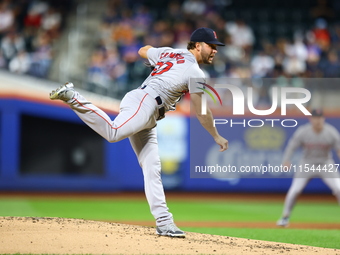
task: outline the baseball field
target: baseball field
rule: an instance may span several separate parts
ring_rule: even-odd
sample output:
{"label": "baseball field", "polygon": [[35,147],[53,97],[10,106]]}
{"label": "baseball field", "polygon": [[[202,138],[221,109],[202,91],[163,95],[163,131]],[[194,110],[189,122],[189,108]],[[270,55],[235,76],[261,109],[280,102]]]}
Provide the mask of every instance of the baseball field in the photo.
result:
{"label": "baseball field", "polygon": [[143,193],[83,194],[0,194],[0,254],[7,254],[196,254],[252,254],[256,252],[263,254],[310,254],[315,251],[324,254],[340,254],[340,208],[332,195],[301,195],[293,213],[289,227],[281,229],[274,224],[281,214],[284,195],[263,195],[235,194],[175,193],[167,192],[168,204],[178,226],[187,232],[186,239],[177,239],[166,237],[159,237],[155,235],[154,222]]}

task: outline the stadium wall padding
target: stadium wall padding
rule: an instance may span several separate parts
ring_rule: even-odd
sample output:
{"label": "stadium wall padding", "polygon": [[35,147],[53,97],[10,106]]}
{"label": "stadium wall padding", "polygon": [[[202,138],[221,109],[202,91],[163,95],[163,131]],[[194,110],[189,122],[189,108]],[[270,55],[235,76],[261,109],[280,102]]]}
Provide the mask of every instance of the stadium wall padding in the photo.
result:
{"label": "stadium wall padding", "polygon": [[[0,191],[7,191],[104,191],[108,192],[121,191],[143,191],[143,175],[128,139],[112,144],[106,141],[81,122],[71,109],[50,104],[11,98],[1,98],[0,106]],[[240,176],[234,178],[220,179],[209,176],[211,178],[192,178],[190,167],[190,158],[197,157],[203,160],[208,160],[208,155],[216,145],[209,135],[198,123],[188,117],[170,114],[158,124],[159,144],[163,168],[162,179],[166,190],[192,191],[243,192],[287,192],[292,178],[271,178]],[[274,157],[277,163],[287,142],[295,129],[279,128],[265,131],[269,136],[257,130],[252,131],[248,128],[237,128],[219,127],[220,133],[229,139],[230,147],[222,159],[236,165],[243,161],[249,165],[255,159],[257,164],[261,162],[265,164]],[[319,178],[310,182],[304,191],[310,193],[331,193]],[[269,138],[281,140],[274,148],[270,148],[264,140]],[[330,117],[329,122],[336,126],[340,125],[339,119]],[[301,123],[306,123],[307,119],[301,119]]]}

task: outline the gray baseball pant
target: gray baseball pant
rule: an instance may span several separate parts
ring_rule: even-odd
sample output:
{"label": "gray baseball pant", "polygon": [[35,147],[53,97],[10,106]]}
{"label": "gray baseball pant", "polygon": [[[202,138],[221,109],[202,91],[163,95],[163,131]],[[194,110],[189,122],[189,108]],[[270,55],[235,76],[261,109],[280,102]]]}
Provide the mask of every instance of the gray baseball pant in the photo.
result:
{"label": "gray baseball pant", "polygon": [[128,137],[142,169],[144,178],[144,187],[147,200],[152,214],[156,220],[156,226],[162,226],[173,222],[173,218],[167,206],[163,186],[161,179],[161,165],[158,151],[158,147],[156,127],[156,119],[158,116],[158,106],[154,98],[143,90],[139,89],[135,89],[126,94],[121,102],[120,111],[116,118],[112,121],[106,113],[88,101],[76,91],[73,98],[67,102],[76,114],[90,127],[105,139],[111,143],[119,141]]}
{"label": "gray baseball pant", "polygon": [[[320,171],[321,172],[313,171],[309,172],[297,172],[294,176],[294,178],[285,199],[283,212],[282,215],[284,217],[290,217],[292,211],[298,197],[311,179],[314,178],[321,178],[326,185],[331,189],[333,194],[336,198],[340,206],[340,177],[338,172],[332,171],[334,172]],[[334,164],[333,160],[325,163],[326,166],[330,164]],[[303,161],[301,165],[305,165]],[[317,166],[315,164],[315,169]]]}

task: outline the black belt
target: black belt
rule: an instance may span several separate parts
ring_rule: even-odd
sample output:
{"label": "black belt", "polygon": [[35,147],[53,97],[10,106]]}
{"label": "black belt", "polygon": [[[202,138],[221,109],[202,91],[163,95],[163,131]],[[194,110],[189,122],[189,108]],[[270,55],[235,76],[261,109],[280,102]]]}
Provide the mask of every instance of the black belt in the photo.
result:
{"label": "black belt", "polygon": [[[159,110],[158,108],[159,115],[157,119],[155,120],[160,120],[164,118],[165,116],[165,106],[164,108],[163,103],[161,98],[159,95],[155,97],[156,103],[157,101],[158,106]],[[144,86],[140,88],[144,90],[147,86],[148,85],[144,85]],[[153,95],[151,96],[155,96],[154,93],[152,93]],[[151,88],[149,87],[149,89],[153,89]],[[149,93],[148,93],[148,94],[152,95]]]}

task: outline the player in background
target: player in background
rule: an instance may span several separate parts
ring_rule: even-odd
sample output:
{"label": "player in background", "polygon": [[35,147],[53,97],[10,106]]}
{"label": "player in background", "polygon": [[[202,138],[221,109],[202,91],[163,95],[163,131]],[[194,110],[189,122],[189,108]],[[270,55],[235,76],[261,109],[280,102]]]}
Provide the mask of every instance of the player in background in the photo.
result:
{"label": "player in background", "polygon": [[184,237],[185,233],[176,226],[167,206],[161,178],[161,165],[158,150],[156,127],[156,122],[165,117],[165,112],[175,110],[176,104],[185,92],[189,92],[193,107],[200,122],[220,147],[220,151],[225,151],[228,147],[228,141],[220,135],[213,125],[213,117],[209,108],[206,115],[201,115],[201,101],[202,91],[196,87],[204,86],[199,83],[189,87],[190,78],[205,82],[204,72],[199,68],[199,64],[211,64],[217,51],[217,45],[224,46],[217,38],[215,32],[208,28],[199,28],[192,33],[186,49],[174,49],[169,47],[155,48],[149,45],[140,48],[138,52],[141,57],[147,59],[153,70],[140,87],[127,93],[122,100],[120,106],[120,111],[116,118],[112,121],[107,114],[89,102],[74,89],[72,83],[66,83],[50,94],[50,99],[57,99],[65,101],[85,123],[109,142],[117,142],[128,137],[143,172],[145,193],[152,214],[156,221],[156,234],[177,237]]}
{"label": "player in background", "polygon": [[335,127],[325,122],[322,110],[318,109],[314,109],[308,123],[298,128],[289,141],[283,156],[283,165],[290,165],[290,159],[294,151],[300,146],[303,150],[303,156],[299,165],[303,166],[301,170],[298,168],[294,175],[293,180],[285,199],[282,217],[277,222],[277,226],[288,226],[291,213],[297,198],[301,193],[309,181],[313,178],[321,178],[326,185],[330,188],[340,204],[340,176],[332,158],[332,148],[336,150],[338,158],[340,158],[340,137],[339,133]]}

